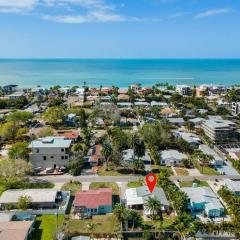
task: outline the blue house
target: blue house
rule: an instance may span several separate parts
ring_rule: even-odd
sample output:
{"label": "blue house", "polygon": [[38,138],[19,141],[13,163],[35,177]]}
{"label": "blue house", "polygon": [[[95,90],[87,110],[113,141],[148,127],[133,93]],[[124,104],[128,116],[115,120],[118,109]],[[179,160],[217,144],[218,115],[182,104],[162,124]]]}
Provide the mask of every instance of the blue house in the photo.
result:
{"label": "blue house", "polygon": [[189,209],[193,212],[197,213],[198,212],[203,212],[209,217],[222,217],[224,214],[224,208],[220,201],[213,191],[208,187],[200,187],[194,186],[192,187],[187,187],[181,188],[182,191],[186,193],[188,197]]}

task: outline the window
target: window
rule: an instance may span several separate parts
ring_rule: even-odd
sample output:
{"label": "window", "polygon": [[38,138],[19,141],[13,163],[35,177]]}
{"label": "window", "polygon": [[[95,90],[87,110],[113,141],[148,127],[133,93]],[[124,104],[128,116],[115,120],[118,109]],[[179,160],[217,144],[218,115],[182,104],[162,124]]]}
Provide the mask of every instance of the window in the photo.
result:
{"label": "window", "polygon": [[64,148],[62,148],[61,151],[64,152]]}
{"label": "window", "polygon": [[43,156],[43,160],[47,160],[47,157],[45,156]]}
{"label": "window", "polygon": [[64,160],[64,156],[62,156],[61,159]]}
{"label": "window", "polygon": [[95,211],[93,210],[95,209],[91,209],[91,212]]}
{"label": "window", "polygon": [[65,156],[65,159],[68,159],[68,156]]}
{"label": "window", "polygon": [[39,153],[39,149],[36,149],[36,153]]}
{"label": "window", "polygon": [[51,159],[55,158],[53,157],[55,156],[51,156]]}
{"label": "window", "polygon": [[97,212],[97,209],[95,209],[95,212]]}

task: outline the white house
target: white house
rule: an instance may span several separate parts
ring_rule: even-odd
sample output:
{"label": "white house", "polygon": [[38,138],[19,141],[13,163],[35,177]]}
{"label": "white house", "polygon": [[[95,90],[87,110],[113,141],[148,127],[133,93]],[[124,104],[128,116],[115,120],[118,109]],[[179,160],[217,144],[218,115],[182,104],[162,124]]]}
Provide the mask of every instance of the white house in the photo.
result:
{"label": "white house", "polygon": [[160,162],[162,165],[171,166],[175,166],[181,164],[181,163],[183,159],[187,159],[187,155],[182,153],[177,150],[165,150],[160,152],[161,156],[160,158]]}
{"label": "white house", "polygon": [[190,148],[193,149],[197,149],[201,143],[201,140],[199,136],[193,133],[177,131],[173,131],[173,133],[175,137],[183,139],[184,141],[188,143]]}
{"label": "white house", "polygon": [[144,214],[146,215],[150,215],[151,213],[145,209],[144,204],[150,197],[154,197],[158,199],[161,202],[163,211],[168,211],[170,205],[162,188],[156,187],[154,189],[152,193],[149,190],[147,186],[143,186],[136,188],[132,188],[126,189],[125,195],[124,197],[125,203],[128,208],[139,210],[144,210]]}
{"label": "white house", "polygon": [[65,166],[69,160],[70,156],[70,152],[71,140],[68,140],[63,137],[55,137],[51,137],[39,138],[39,139],[32,141],[28,147],[31,151],[29,158],[34,167],[40,167],[43,169],[49,168],[53,168]]}
{"label": "white house", "polygon": [[[125,164],[132,164],[134,160],[134,150],[132,149],[127,149],[122,152],[122,163]],[[151,159],[147,151],[145,151],[145,155],[139,159],[141,160],[145,163],[143,164],[150,165],[151,163]],[[137,159],[137,156],[135,156],[135,159]]]}
{"label": "white house", "polygon": [[237,196],[240,196],[240,181],[235,180],[237,181],[235,181],[230,179],[226,179],[224,180],[224,184],[230,191],[234,192]]}

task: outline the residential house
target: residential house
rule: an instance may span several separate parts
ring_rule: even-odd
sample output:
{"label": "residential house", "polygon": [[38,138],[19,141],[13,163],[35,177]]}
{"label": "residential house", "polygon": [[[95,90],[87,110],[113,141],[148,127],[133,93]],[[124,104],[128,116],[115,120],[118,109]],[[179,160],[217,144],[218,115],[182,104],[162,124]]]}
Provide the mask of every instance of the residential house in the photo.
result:
{"label": "residential house", "polygon": [[66,121],[66,123],[67,125],[72,127],[76,126],[76,114],[74,114],[70,113],[72,114],[68,114]]}
{"label": "residential house", "polygon": [[68,140],[63,137],[56,137],[52,136],[50,137],[40,138],[36,140],[32,141],[28,147],[31,151],[29,158],[34,167],[37,168],[41,167],[42,169],[59,167],[66,166],[70,158],[71,153],[70,149],[72,141]]}
{"label": "residential house", "polygon": [[152,213],[146,209],[144,205],[145,203],[150,197],[153,198],[153,197],[158,199],[161,203],[162,212],[163,211],[168,211],[170,205],[162,188],[156,187],[154,189],[152,193],[149,190],[147,186],[140,186],[142,187],[134,188],[130,188],[126,189],[125,195],[123,200],[128,208],[133,209],[140,210],[144,210],[144,214],[147,216],[151,215]]}
{"label": "residential house", "polygon": [[165,102],[153,101],[149,104],[153,107],[156,106],[156,107],[160,107],[164,108],[168,107],[168,104]]}
{"label": "residential house", "polygon": [[208,146],[204,144],[200,144],[202,145],[199,145],[199,150],[201,150],[204,154],[209,155],[213,157],[213,159],[210,163],[210,165],[212,165],[218,167],[223,166],[224,162],[224,159],[217,154],[213,149]]}
{"label": "residential house", "polygon": [[81,191],[76,193],[73,204],[74,208],[74,213],[75,217],[82,219],[88,218],[94,215],[104,214],[111,213],[112,211],[112,203],[113,205],[112,198],[112,189],[110,188],[102,188],[95,190]]}
{"label": "residential house", "polygon": [[191,119],[188,121],[192,124],[194,124],[192,125],[196,128],[200,128],[201,126],[201,125],[205,119],[203,118],[193,118],[195,119]]}
{"label": "residential house", "polygon": [[57,207],[57,203],[62,200],[62,192],[55,189],[11,189],[2,193],[2,194],[0,198],[0,207],[3,208],[7,205],[12,204],[15,208],[18,203],[20,197],[24,196],[28,196],[31,200],[31,209],[52,209]]}
{"label": "residential house", "polygon": [[80,139],[80,135],[78,133],[74,132],[67,132],[65,133],[64,134],[64,139],[67,140],[71,140],[73,144],[74,143],[75,143],[79,141]]}
{"label": "residential house", "polygon": [[[132,164],[134,160],[134,150],[132,149],[127,149],[122,152],[122,163],[125,164]],[[139,159],[145,163],[143,164],[150,165],[151,163],[151,159],[147,151],[145,151],[145,155]],[[137,157],[135,154],[135,159],[137,159]]]}
{"label": "residential house", "polygon": [[19,92],[14,92],[8,95],[6,95],[6,98],[13,100],[17,99],[24,96],[26,94],[22,91],[17,91]]}
{"label": "residential house", "polygon": [[238,196],[240,197],[240,181],[238,180],[224,179],[224,184],[227,188]]}
{"label": "residential house", "polygon": [[167,118],[168,122],[172,125],[182,127],[183,126],[185,122],[183,118]]}
{"label": "residential house", "polygon": [[31,237],[31,233],[32,233],[34,229],[34,225],[35,221],[0,221],[0,239],[3,240],[25,240],[32,239]]}
{"label": "residential house", "polygon": [[18,85],[5,85],[4,87],[3,85],[3,90],[5,94],[10,94],[17,91],[18,89]]}
{"label": "residential house", "polygon": [[168,166],[175,166],[180,165],[183,159],[187,159],[187,155],[182,153],[177,150],[170,149],[172,150],[164,150],[160,152],[160,164]]}
{"label": "residential house", "polygon": [[139,84],[132,84],[130,87],[131,89],[134,93],[138,93],[139,92],[141,88]]}
{"label": "residential house", "polygon": [[224,216],[224,208],[220,201],[214,192],[208,187],[198,187],[194,185],[193,187],[185,187],[180,189],[187,194],[188,198],[189,209],[193,212],[191,213],[197,213],[204,212],[207,216],[211,218],[216,217],[220,217]]}
{"label": "residential house", "polygon": [[126,94],[119,94],[117,98],[118,101],[129,101],[130,99],[130,97]]}
{"label": "residential house", "polygon": [[197,149],[201,143],[201,140],[199,136],[193,133],[177,131],[173,131],[173,133],[175,137],[183,139],[184,141],[188,143],[188,144],[191,149]]}
{"label": "residential house", "polygon": [[131,109],[131,108],[133,104],[129,102],[118,102],[117,105],[118,109],[119,108]]}
{"label": "residential house", "polygon": [[202,128],[206,136],[210,138],[211,141],[215,143],[226,142],[230,141],[235,137],[236,129],[236,125],[234,122],[227,120],[218,119],[214,118],[214,119],[205,120],[202,124]]}
{"label": "residential house", "polygon": [[160,112],[162,116],[168,118],[172,117],[176,117],[178,114],[179,110],[175,110],[174,108],[167,108],[169,107],[161,109],[161,112]]}
{"label": "residential house", "polygon": [[88,155],[89,155],[89,159],[88,161],[91,166],[94,167],[99,165],[99,162],[102,158],[101,149],[102,151],[102,146],[99,144],[96,145],[90,149]]}

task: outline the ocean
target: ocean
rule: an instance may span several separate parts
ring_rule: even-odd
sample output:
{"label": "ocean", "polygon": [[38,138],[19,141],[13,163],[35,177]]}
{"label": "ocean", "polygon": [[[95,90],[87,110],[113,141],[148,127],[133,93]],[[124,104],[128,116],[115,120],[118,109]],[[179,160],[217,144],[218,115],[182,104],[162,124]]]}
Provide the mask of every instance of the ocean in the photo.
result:
{"label": "ocean", "polygon": [[240,59],[0,59],[0,85],[12,84],[16,84],[22,87],[34,87],[38,85],[44,87],[48,87],[56,85],[65,86],[82,86],[85,80],[88,86],[94,87],[115,85],[121,87],[126,87],[133,83],[139,83],[143,86],[150,86],[159,83],[168,83],[173,85],[182,84],[196,85],[205,84],[216,84],[231,85],[240,84]]}

